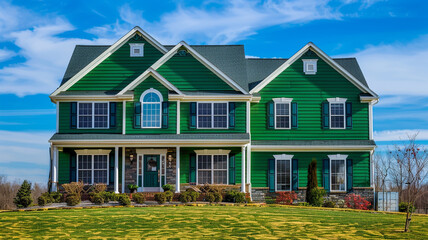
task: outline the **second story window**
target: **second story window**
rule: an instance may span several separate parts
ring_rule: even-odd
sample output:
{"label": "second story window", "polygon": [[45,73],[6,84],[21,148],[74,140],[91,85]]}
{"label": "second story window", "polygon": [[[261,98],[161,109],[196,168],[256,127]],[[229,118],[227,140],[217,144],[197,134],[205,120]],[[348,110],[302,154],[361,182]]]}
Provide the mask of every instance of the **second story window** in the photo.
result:
{"label": "second story window", "polygon": [[152,88],[147,90],[141,95],[141,105],[142,109],[141,116],[141,127],[144,128],[161,128],[161,123],[162,123],[161,119],[162,115],[162,109],[161,105],[163,100],[162,95],[160,92]]}
{"label": "second story window", "polygon": [[218,128],[223,129],[228,127],[228,103],[222,103],[202,102],[197,103],[197,128]]}
{"label": "second story window", "polygon": [[291,104],[292,98],[275,98],[277,99],[273,99],[273,100],[275,104],[275,128],[278,129],[290,129],[291,127]]}
{"label": "second story window", "polygon": [[345,127],[346,116],[345,111],[345,104],[347,99],[343,98],[330,98],[332,99],[328,99],[330,111],[330,128],[333,129],[344,129]]}
{"label": "second story window", "polygon": [[109,104],[106,102],[78,102],[78,128],[108,128],[109,124]]}

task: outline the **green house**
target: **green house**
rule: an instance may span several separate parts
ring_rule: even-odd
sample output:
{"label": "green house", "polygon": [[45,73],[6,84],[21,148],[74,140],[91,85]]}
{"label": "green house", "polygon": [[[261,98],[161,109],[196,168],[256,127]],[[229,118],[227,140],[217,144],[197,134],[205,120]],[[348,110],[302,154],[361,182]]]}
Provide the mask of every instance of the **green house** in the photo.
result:
{"label": "green house", "polygon": [[372,176],[372,157],[375,146],[373,139],[372,108],[379,96],[370,89],[355,58],[331,58],[311,42],[288,59],[270,59],[246,58],[243,45],[189,45],[183,41],[175,45],[163,45],[140,28],[135,27],[111,46],[101,45],[80,45],[76,46],[61,84],[50,96],[57,108],[57,129],[51,140],[51,173],[52,190],[57,190],[59,185],[80,180],[87,184],[105,183],[113,192],[128,192],[127,185],[136,184],[140,192],[160,192],[163,184],[172,184],[178,193],[193,185],[219,184],[248,193],[254,201],[263,201],[265,196],[283,191],[295,191],[303,201],[307,182],[307,167],[312,160],[317,160],[318,183],[332,196],[341,198],[351,191],[373,199]]}

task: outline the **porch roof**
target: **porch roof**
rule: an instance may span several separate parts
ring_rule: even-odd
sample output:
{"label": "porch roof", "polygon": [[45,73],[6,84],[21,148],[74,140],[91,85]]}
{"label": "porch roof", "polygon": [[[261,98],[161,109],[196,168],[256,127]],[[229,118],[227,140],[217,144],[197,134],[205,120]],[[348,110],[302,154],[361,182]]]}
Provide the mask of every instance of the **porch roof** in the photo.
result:
{"label": "porch roof", "polygon": [[221,134],[199,134],[164,134],[160,135],[136,134],[129,135],[117,134],[55,134],[51,137],[50,141],[63,140],[249,140],[249,134],[245,133]]}
{"label": "porch roof", "polygon": [[252,145],[273,145],[294,146],[376,146],[375,141],[373,140],[277,140],[273,141],[252,141]]}

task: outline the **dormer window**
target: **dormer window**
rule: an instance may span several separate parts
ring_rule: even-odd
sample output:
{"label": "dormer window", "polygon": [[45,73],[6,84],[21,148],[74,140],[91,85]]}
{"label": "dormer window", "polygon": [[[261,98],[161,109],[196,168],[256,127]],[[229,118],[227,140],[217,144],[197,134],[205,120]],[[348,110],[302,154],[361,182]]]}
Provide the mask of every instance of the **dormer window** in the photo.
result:
{"label": "dormer window", "polygon": [[130,56],[133,57],[143,57],[144,55],[144,44],[142,43],[130,43]]}
{"label": "dormer window", "polygon": [[316,74],[317,70],[317,60],[319,59],[303,59],[303,71],[308,75],[312,75]]}

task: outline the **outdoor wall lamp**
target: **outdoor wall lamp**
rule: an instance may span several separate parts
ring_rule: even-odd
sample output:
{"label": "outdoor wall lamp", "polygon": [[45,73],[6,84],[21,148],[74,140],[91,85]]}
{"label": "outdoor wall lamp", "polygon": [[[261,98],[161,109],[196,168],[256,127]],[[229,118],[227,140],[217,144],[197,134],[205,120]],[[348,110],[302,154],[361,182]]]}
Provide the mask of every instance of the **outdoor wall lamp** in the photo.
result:
{"label": "outdoor wall lamp", "polygon": [[172,164],[172,155],[168,155],[168,167],[171,168]]}
{"label": "outdoor wall lamp", "polygon": [[128,157],[130,157],[130,161],[132,165],[134,159],[134,155],[132,154]]}

